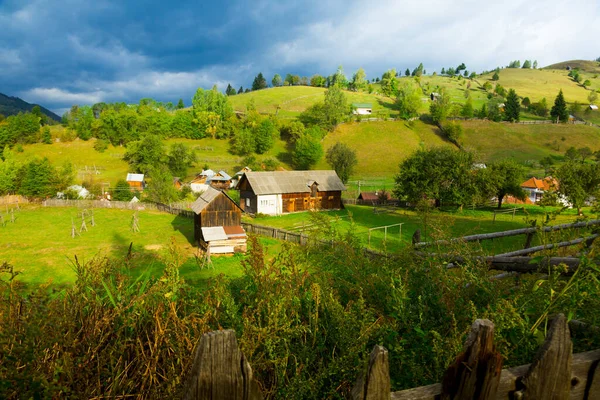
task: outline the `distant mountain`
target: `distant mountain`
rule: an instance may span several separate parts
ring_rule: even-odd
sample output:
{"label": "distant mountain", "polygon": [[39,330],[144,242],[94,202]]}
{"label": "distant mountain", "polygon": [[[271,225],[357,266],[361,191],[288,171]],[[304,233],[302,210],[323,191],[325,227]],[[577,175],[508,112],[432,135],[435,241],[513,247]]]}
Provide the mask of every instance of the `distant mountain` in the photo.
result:
{"label": "distant mountain", "polygon": [[[0,113],[6,116],[15,115],[20,112],[24,112],[31,111],[36,104],[32,104],[28,103],[21,99],[17,97],[11,97],[0,93]],[[60,121],[61,117],[47,109],[42,106],[39,106],[43,114],[56,121]]]}

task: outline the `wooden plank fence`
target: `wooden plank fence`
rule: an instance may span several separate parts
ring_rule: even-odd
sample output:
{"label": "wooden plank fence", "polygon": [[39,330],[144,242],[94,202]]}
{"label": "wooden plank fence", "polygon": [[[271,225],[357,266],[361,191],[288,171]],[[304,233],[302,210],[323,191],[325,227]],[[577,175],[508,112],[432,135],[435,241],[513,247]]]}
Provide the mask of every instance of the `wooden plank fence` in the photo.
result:
{"label": "wooden plank fence", "polygon": [[[502,370],[503,360],[494,343],[494,324],[488,320],[477,320],[473,323],[463,351],[447,369],[441,383],[401,391],[391,392],[388,350],[376,344],[370,355],[367,367],[357,378],[351,393],[352,400],[434,400],[460,399],[501,400],[516,399],[591,400],[600,398],[600,349],[573,355],[569,325],[564,315],[560,314],[552,320],[545,340],[530,364]],[[224,330],[206,333],[196,346],[192,367],[184,381],[183,396],[184,400],[209,399],[215,400],[236,399],[256,400],[264,398],[252,374],[252,368],[238,347],[234,330]]]}
{"label": "wooden plank fence", "polygon": [[308,235],[300,233],[272,227],[259,225],[243,222],[242,221],[242,226],[247,233],[252,233],[263,236],[274,238],[280,240],[291,242],[296,244],[303,245],[308,242]]}
{"label": "wooden plank fence", "polygon": [[195,215],[193,211],[185,209],[181,207],[189,207],[189,203],[178,203],[167,205],[167,204],[147,202],[138,202],[134,203],[119,201],[82,200],[73,200],[49,199],[42,202],[44,207],[66,207],[91,208],[106,208],[119,209],[142,210],[156,210],[166,212],[175,215],[179,215],[183,217],[193,219]]}
{"label": "wooden plank fence", "polygon": [[6,195],[4,196],[0,196],[0,205],[11,205],[26,204],[30,202],[27,198],[20,195]]}

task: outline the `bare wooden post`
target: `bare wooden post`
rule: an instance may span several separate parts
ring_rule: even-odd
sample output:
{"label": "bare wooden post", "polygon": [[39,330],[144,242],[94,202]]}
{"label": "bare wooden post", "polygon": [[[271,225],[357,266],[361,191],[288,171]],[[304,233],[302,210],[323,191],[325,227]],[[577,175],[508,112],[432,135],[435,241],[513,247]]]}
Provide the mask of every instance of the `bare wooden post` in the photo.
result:
{"label": "bare wooden post", "polygon": [[572,344],[569,330],[566,318],[563,314],[559,314],[552,322],[545,341],[536,356],[529,369],[522,379],[523,388],[520,393],[524,399],[547,399],[556,400],[569,399],[571,387],[572,363]]}
{"label": "bare wooden post", "polygon": [[352,400],[390,400],[390,395],[391,385],[389,371],[388,351],[383,346],[375,345],[370,355],[367,371],[358,378],[352,390],[351,395]]}
{"label": "bare wooden post", "polygon": [[264,398],[252,374],[252,369],[242,352],[239,350],[234,330],[224,330],[211,332],[204,334],[197,346],[195,352],[194,361],[183,391],[183,400],[199,400],[203,399],[220,400],[234,399],[239,400],[256,400]]}
{"label": "bare wooden post", "polygon": [[532,241],[535,234],[535,232],[529,232],[526,237],[526,241],[524,245],[524,249],[527,249],[531,247]]}
{"label": "bare wooden post", "polygon": [[495,399],[502,371],[502,356],[497,352],[493,342],[494,326],[491,321],[479,319],[473,323],[468,339],[465,344],[465,351],[457,357],[453,364],[447,369],[442,382],[442,400],[459,399],[477,399],[482,400]]}

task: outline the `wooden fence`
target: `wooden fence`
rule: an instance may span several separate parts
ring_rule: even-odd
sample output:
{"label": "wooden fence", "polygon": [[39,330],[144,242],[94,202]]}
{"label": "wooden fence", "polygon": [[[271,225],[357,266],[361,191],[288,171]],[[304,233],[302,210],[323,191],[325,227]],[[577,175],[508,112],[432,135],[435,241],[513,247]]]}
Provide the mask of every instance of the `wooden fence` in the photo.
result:
{"label": "wooden fence", "polygon": [[4,196],[0,196],[0,205],[11,205],[26,204],[30,202],[27,198],[20,195],[8,195]]}
{"label": "wooden fence", "polygon": [[90,200],[71,200],[53,199],[43,200],[43,206],[48,207],[68,207],[91,208],[105,208],[120,209],[143,210],[156,210],[157,208],[155,204],[142,202],[133,203],[121,201],[112,201]]}
{"label": "wooden fence", "polygon": [[308,242],[308,236],[302,233],[299,233],[277,228],[266,226],[252,224],[250,223],[242,222],[242,226],[247,233],[252,233],[263,236],[274,238],[280,240],[291,242],[296,244],[303,245]]}
{"label": "wooden fence", "polygon": [[[472,326],[463,351],[447,369],[441,383],[391,393],[388,352],[384,347],[376,345],[370,355],[367,368],[357,379],[351,393],[352,400],[405,400],[472,399],[485,400],[516,399],[591,400],[600,398],[600,349],[573,355],[569,326],[564,315],[559,314],[552,321],[545,340],[531,364],[502,370],[503,360],[494,343],[494,324],[488,320],[476,320]],[[205,399],[219,400],[234,399],[258,400],[263,398],[248,361],[239,349],[234,330],[225,330],[206,333],[196,346],[193,364],[185,380],[183,400]]]}

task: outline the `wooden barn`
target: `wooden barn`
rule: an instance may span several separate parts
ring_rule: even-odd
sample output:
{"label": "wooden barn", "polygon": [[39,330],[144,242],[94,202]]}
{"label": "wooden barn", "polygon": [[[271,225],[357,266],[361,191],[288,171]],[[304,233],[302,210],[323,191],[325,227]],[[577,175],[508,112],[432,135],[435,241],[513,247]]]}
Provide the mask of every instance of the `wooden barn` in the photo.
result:
{"label": "wooden barn", "polygon": [[343,208],[341,194],[346,188],[334,170],[323,170],[321,171],[283,171],[261,172],[248,172],[243,175],[236,188],[240,191],[240,207],[247,213],[260,213],[270,215],[278,215],[291,212],[321,209],[338,209]]}
{"label": "wooden barn", "polygon": [[145,187],[144,174],[128,173],[126,179],[127,182],[132,190],[143,191],[144,187]]}
{"label": "wooden barn", "polygon": [[191,207],[195,214],[194,225],[195,241],[208,250],[212,254],[222,254],[246,251],[246,235],[244,230],[241,225],[241,216],[242,210],[233,199],[232,199],[225,193],[209,186],[204,193],[193,203]]}

